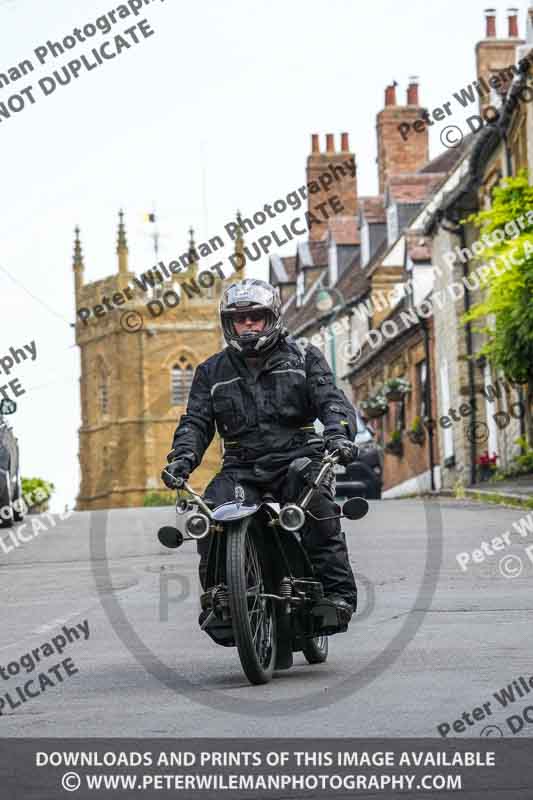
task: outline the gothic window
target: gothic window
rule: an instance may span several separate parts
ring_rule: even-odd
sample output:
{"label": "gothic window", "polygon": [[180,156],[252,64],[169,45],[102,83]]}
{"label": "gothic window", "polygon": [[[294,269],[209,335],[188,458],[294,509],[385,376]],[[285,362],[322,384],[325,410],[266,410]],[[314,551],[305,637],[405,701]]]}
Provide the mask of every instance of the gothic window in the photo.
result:
{"label": "gothic window", "polygon": [[173,366],[171,377],[171,385],[172,405],[186,405],[193,377],[193,367],[185,356],[180,356],[178,363]]}

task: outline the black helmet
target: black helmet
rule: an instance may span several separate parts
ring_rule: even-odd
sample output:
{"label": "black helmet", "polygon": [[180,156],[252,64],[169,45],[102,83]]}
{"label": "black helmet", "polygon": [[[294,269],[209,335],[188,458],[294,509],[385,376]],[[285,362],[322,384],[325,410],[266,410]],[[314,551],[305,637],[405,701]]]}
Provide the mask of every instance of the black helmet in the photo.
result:
{"label": "black helmet", "polygon": [[[223,293],[220,305],[220,317],[225,340],[227,344],[243,354],[252,355],[262,353],[274,346],[278,339],[282,330],[281,307],[281,301],[279,290],[264,281],[255,279],[246,279],[240,282],[230,285]],[[250,332],[238,336],[235,330],[233,316],[237,313],[253,309],[265,311],[266,323],[264,330],[259,333]]]}

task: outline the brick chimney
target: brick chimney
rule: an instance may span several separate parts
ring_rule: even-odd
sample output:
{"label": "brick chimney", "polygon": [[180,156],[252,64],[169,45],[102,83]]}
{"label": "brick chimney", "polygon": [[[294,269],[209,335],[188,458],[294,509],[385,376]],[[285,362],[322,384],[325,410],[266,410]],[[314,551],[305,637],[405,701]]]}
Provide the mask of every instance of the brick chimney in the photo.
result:
{"label": "brick chimney", "polygon": [[485,10],[486,24],[486,38],[496,38],[497,34],[496,23],[496,9],[491,8]]}
{"label": "brick chimney", "polygon": [[407,105],[419,107],[419,85],[417,77],[412,77],[408,80],[410,80],[407,91]]}
{"label": "brick chimney", "polygon": [[385,89],[385,107],[377,116],[376,127],[377,131],[379,191],[382,195],[389,178],[395,175],[415,172],[429,161],[429,132],[427,126],[423,132],[412,134],[405,142],[398,129],[402,123],[413,124],[421,115],[424,109],[419,103],[419,96],[418,79],[413,77],[410,81],[407,91],[407,105],[396,105],[396,81]]}
{"label": "brick chimney", "polygon": [[505,38],[498,38],[496,20],[496,9],[490,8],[485,10],[486,23],[485,38],[476,44],[476,63],[479,88],[483,95],[479,100],[480,113],[488,106],[492,105],[490,93],[490,78],[500,78],[500,85],[493,87],[498,91],[506,91],[517,71],[516,65],[518,58],[517,48],[525,42],[519,38],[518,9],[510,7],[507,11],[507,26]]}
{"label": "brick chimney", "polygon": [[507,10],[508,16],[508,34],[509,38],[518,38],[519,34],[518,17],[519,9],[515,8],[510,8]]}
{"label": "brick chimney", "polygon": [[[322,153],[318,134],[312,134],[311,152],[307,159],[307,183],[312,184],[310,192],[308,188],[308,211],[316,216],[321,222],[310,227],[309,235],[310,241],[316,241],[322,238],[327,229],[327,221],[318,209],[319,204],[326,202],[332,197],[337,196],[343,208],[339,213],[340,216],[353,216],[357,214],[358,205],[357,192],[357,177],[355,155],[349,148],[349,134],[344,131],[341,135],[340,150],[336,152],[335,145],[335,136],[331,133],[326,134],[326,152]],[[327,214],[331,217],[335,216],[333,209],[328,203]],[[318,192],[311,190],[319,186]]]}

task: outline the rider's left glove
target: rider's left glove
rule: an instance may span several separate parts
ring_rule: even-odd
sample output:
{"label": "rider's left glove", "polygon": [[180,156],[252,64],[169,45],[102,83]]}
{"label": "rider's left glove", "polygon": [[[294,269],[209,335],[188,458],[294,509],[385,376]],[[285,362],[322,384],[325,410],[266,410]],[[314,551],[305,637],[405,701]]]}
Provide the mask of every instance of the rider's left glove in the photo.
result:
{"label": "rider's left glove", "polygon": [[[190,474],[194,466],[193,462],[188,458],[183,456],[174,458],[165,468],[161,474],[161,478],[164,484],[170,489],[176,489],[175,481],[178,477],[186,481]],[[171,453],[168,458],[170,458],[175,454]]]}
{"label": "rider's left glove", "polygon": [[354,442],[352,442],[345,437],[339,436],[328,438],[326,442],[326,448],[330,454],[335,451],[338,451],[339,461],[340,464],[346,465],[355,460],[358,454],[358,449]]}

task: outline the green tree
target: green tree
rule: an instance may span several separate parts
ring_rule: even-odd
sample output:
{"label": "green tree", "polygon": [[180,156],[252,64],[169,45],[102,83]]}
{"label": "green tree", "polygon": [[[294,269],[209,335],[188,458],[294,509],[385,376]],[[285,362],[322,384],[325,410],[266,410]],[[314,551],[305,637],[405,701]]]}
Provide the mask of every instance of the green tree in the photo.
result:
{"label": "green tree", "polygon": [[22,489],[22,493],[29,508],[36,507],[47,507],[47,503],[55,489],[55,485],[40,478],[29,478],[21,477]]}
{"label": "green tree", "polygon": [[[483,300],[471,308],[470,312],[463,317],[464,322],[484,322],[475,329],[486,334],[486,342],[478,355],[485,355],[494,368],[502,372],[509,381],[527,385],[527,408],[529,439],[533,442],[533,428],[531,414],[531,405],[533,397],[533,187],[528,184],[527,172],[523,171],[515,177],[506,179],[500,186],[494,189],[492,207],[470,217],[467,221],[479,226],[481,238],[486,234],[492,245],[485,248],[482,260],[496,267],[484,280],[485,295]],[[496,231],[505,232],[505,239],[501,235],[491,236]]]}

